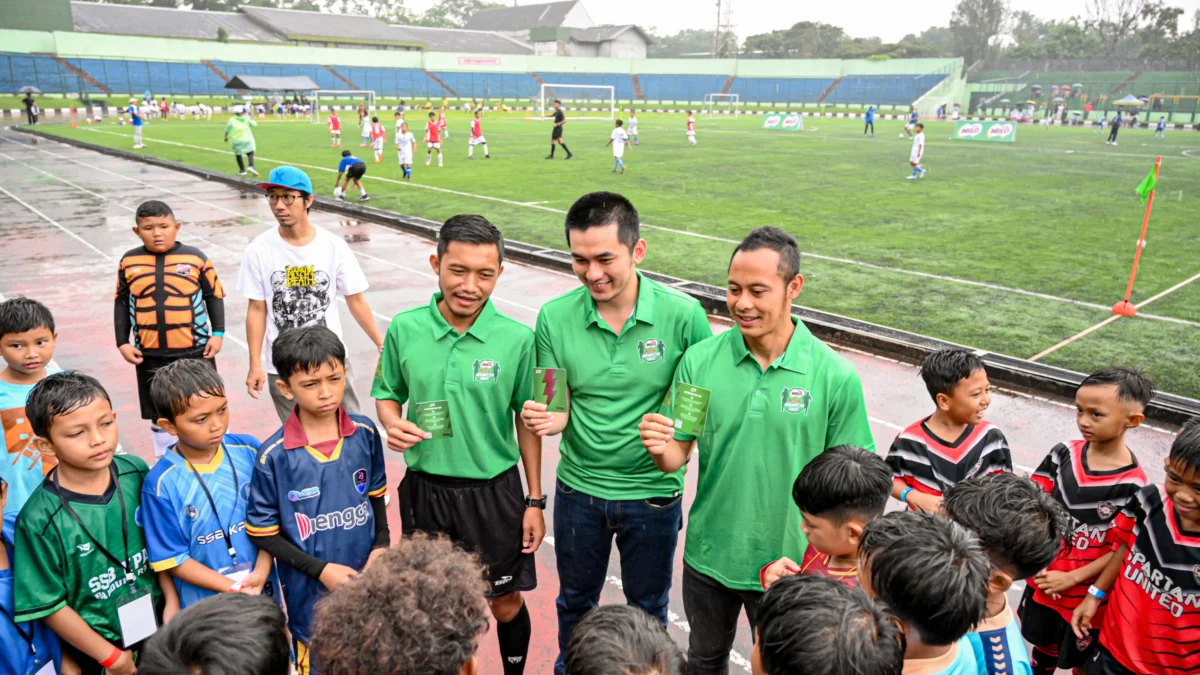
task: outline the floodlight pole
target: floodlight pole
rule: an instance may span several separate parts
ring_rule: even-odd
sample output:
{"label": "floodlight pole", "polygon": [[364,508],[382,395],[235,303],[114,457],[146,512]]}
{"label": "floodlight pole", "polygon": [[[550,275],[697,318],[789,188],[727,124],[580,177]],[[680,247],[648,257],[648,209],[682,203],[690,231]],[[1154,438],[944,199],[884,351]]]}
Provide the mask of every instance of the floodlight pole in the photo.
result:
{"label": "floodlight pole", "polygon": [[[1136,248],[1130,276],[1123,300],[1115,304],[1112,308],[1114,314],[1130,317],[1136,316],[1137,308],[1130,300],[1142,252],[1146,244],[1147,231],[1156,189],[1151,191],[1148,197],[1142,228]],[[1154,178],[1156,184],[1161,166],[1162,157],[1158,156],[1155,163]]]}

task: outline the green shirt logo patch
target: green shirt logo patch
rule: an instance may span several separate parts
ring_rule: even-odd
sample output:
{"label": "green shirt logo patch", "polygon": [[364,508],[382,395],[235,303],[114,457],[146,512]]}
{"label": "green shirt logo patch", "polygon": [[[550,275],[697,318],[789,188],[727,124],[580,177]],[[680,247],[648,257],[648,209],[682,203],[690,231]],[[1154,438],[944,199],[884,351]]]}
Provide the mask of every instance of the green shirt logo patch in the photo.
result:
{"label": "green shirt logo patch", "polygon": [[665,345],[660,339],[649,339],[638,342],[638,348],[641,362],[646,363],[659,362],[664,360],[664,355]]}
{"label": "green shirt logo patch", "polygon": [[492,383],[496,381],[500,373],[500,364],[494,360],[487,359],[483,360],[475,360],[473,366],[474,380],[478,382]]}
{"label": "green shirt logo patch", "polygon": [[802,388],[792,388],[784,387],[781,393],[781,402],[783,411],[793,414],[797,414],[802,412],[806,417],[812,400],[812,396],[810,392]]}

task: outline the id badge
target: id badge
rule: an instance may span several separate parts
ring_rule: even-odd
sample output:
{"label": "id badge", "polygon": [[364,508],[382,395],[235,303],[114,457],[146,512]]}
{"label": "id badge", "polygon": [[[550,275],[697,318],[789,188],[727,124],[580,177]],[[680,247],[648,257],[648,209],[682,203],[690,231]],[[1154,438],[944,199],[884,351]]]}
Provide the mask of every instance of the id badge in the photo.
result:
{"label": "id badge", "polygon": [[158,622],[153,601],[153,594],[148,590],[128,596],[117,609],[124,648],[128,648],[155,634],[158,628]]}
{"label": "id badge", "polygon": [[34,673],[34,675],[57,675],[54,664],[53,660],[50,660]]}
{"label": "id badge", "polygon": [[221,569],[218,572],[235,583],[242,582],[253,571],[253,564],[246,562]]}

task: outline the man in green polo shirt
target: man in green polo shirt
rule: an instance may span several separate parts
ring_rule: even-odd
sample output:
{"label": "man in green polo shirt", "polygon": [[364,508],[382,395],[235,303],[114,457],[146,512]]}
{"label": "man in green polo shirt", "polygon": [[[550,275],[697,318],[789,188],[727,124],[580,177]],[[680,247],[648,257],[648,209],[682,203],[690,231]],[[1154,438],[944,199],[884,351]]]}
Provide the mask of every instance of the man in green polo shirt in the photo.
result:
{"label": "man in green polo shirt", "polygon": [[[541,490],[541,438],[519,425],[514,439],[515,414],[532,395],[532,380],[536,357],[533,333],[528,327],[498,312],[489,298],[503,270],[503,239],[499,230],[480,215],[458,215],[447,220],[440,230],[436,254],[429,259],[440,286],[428,305],[401,312],[390,323],[372,391],[389,448],[403,453],[408,469],[399,489],[402,530],[406,537],[417,531],[446,533],[469,550],[478,552],[488,569],[490,609],[497,621],[497,634],[504,675],[520,675],[525,670],[531,631],[530,616],[520,593],[536,588],[535,553],[545,534],[543,512],[546,502]],[[528,484],[528,497],[522,489],[518,460],[523,462]],[[407,402],[407,416],[400,409]]]}
{"label": "man in green polo shirt", "polygon": [[[763,565],[784,556],[802,555],[806,547],[799,512],[791,497],[792,485],[802,468],[816,455],[831,447],[847,444],[874,450],[860,379],[850,363],[817,339],[791,315],[791,306],[804,285],[799,270],[800,255],[794,238],[777,228],[765,227],[752,231],[735,249],[728,272],[727,305],[737,327],[685,353],[673,380],[712,391],[699,447],[698,489],[689,516],[684,556],[683,593],[685,612],[691,629],[688,660],[691,675],[726,673],[739,615],[744,606],[752,630],[756,623],[757,603],[762,594],[758,573]],[[669,474],[683,466],[698,438],[674,431],[669,394],[661,414],[647,414],[639,427],[643,444],[657,466]]]}
{"label": "man in green polo shirt", "polygon": [[689,347],[713,335],[700,302],[641,275],[636,268],[647,253],[635,207],[619,194],[600,192],[582,196],[568,211],[565,225],[575,273],[584,285],[544,304],[536,321],[538,366],[566,369],[569,412],[547,413],[545,404],[527,402],[521,420],[539,436],[563,432],[553,522],[560,591],[557,600],[559,653],[554,672],[563,675],[565,649],[579,619],[598,603],[605,580],[614,535],[620,555],[623,588],[627,602],[640,607],[666,624],[675,548],[682,520],[683,471],[661,472],[642,447],[635,427],[643,414],[657,410],[670,385],[676,365]]}

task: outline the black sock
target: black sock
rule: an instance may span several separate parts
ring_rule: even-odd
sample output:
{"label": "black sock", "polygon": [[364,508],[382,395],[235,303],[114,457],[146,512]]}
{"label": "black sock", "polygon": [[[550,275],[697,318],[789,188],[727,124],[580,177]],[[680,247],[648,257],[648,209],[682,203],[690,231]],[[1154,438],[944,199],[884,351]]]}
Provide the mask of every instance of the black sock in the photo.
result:
{"label": "black sock", "polygon": [[504,675],[523,675],[525,668],[531,636],[531,622],[527,606],[523,603],[521,608],[517,614],[511,621],[504,623],[497,623],[497,634]]}
{"label": "black sock", "polygon": [[250,168],[254,168],[254,152],[252,151],[247,153],[248,163]]}
{"label": "black sock", "polygon": [[244,172],[245,168],[243,159],[242,155],[235,155],[235,156],[240,172]]}
{"label": "black sock", "polygon": [[563,150],[569,154],[567,155],[571,155],[572,154],[568,147],[564,144],[561,146],[565,149]]}
{"label": "black sock", "polygon": [[1030,654],[1032,663],[1032,670],[1035,675],[1053,675],[1057,669],[1058,656],[1058,651],[1057,647],[1048,649],[1044,647],[1035,646]]}
{"label": "black sock", "polygon": [[551,146],[550,156],[552,157],[555,155],[556,145],[557,144],[552,143]]}

